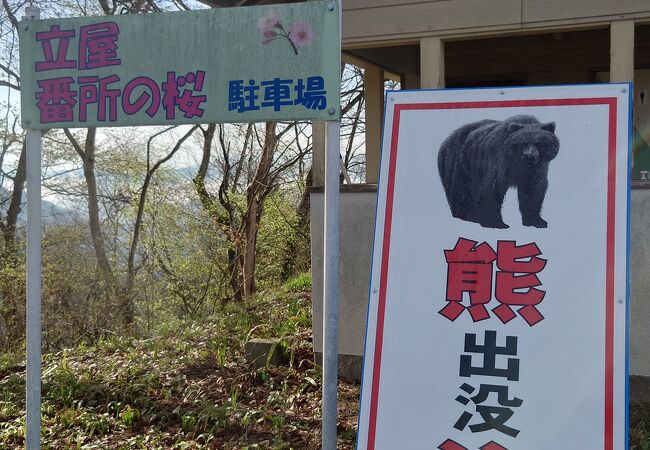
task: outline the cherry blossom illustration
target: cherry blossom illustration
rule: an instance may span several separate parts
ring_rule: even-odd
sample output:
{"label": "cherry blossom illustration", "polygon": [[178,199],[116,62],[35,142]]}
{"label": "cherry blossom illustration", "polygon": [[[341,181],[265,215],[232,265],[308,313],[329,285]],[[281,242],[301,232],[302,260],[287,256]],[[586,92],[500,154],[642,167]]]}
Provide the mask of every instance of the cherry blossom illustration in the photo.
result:
{"label": "cherry blossom illustration", "polygon": [[288,31],[283,25],[278,14],[277,10],[269,10],[266,15],[258,19],[258,29],[262,32],[263,36],[262,44],[267,45],[272,41],[278,39],[286,39],[289,43],[295,55],[298,55],[298,49],[309,46],[314,40],[314,32],[309,21],[303,20],[294,22]]}

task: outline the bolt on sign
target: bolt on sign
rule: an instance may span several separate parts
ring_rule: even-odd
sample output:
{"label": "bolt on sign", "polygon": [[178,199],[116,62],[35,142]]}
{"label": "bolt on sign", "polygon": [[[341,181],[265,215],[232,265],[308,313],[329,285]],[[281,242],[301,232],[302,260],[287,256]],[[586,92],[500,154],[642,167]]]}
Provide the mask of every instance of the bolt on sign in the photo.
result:
{"label": "bolt on sign", "polygon": [[627,383],[626,348],[628,212],[631,84],[605,84],[498,89],[389,92],[387,101],[376,224],[358,442],[358,450],[423,449],[462,450],[626,449]]}
{"label": "bolt on sign", "polygon": [[20,26],[22,118],[24,127],[33,129],[106,126],[152,125],[222,122],[246,122],[272,120],[337,120],[340,114],[340,39],[339,2],[330,0],[269,6],[217,9],[186,12],[25,21]]}

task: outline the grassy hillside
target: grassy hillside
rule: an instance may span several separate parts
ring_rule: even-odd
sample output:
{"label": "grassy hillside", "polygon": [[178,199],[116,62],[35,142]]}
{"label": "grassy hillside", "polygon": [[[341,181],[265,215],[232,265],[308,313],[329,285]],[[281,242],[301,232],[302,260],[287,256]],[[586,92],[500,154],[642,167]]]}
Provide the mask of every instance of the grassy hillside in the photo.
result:
{"label": "grassy hillside", "polygon": [[[320,440],[320,372],[311,360],[309,279],[295,279],[282,289],[260,295],[246,307],[230,307],[200,324],[183,326],[180,322],[161,326],[155,336],[141,339],[112,339],[91,347],[83,346],[45,357],[43,369],[43,429],[45,449],[183,449],[204,448],[227,449],[316,449]],[[24,398],[25,368],[21,363],[6,355],[0,361],[0,449],[24,448]],[[287,366],[271,366],[255,370],[243,358],[243,343],[250,337],[282,338],[281,344],[288,352]],[[339,433],[339,449],[354,448],[359,387],[342,382],[340,386]]]}

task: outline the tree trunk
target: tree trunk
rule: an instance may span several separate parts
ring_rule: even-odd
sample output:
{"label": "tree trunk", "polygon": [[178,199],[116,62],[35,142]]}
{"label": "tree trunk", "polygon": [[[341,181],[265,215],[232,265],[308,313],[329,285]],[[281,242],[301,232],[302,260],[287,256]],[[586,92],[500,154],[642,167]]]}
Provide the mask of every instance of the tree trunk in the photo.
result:
{"label": "tree trunk", "polygon": [[233,293],[232,299],[236,302],[242,302],[244,297],[243,292],[243,286],[244,286],[241,266],[242,258],[238,257],[237,252],[233,249],[228,249],[228,264],[230,279],[230,283]]}
{"label": "tree trunk", "polygon": [[136,253],[139,245],[141,231],[143,222],[146,203],[146,199],[150,184],[156,172],[162,165],[173,157],[183,144],[194,132],[198,126],[194,126],[179,140],[178,140],[170,152],[164,157],[151,166],[150,155],[150,146],[153,139],[166,131],[159,132],[151,137],[147,145],[147,172],[140,193],[136,218],[134,225],[127,263],[127,277],[120,296],[121,309],[126,312],[124,318],[127,325],[132,325],[134,318],[134,309],[132,293],[138,268],[135,264]]}
{"label": "tree trunk", "polygon": [[309,189],[313,183],[313,171],[311,167],[307,173],[305,181],[305,187],[302,193],[300,202],[296,208],[297,222],[295,232],[296,230],[296,236],[288,241],[286,252],[284,256],[281,275],[284,279],[288,279],[292,276],[297,274],[298,270],[305,270],[309,268],[303,265],[303,255],[301,241],[310,243],[310,231],[309,227],[310,221],[310,196]]}
{"label": "tree trunk", "polygon": [[265,138],[259,164],[252,182],[248,187],[247,192],[247,207],[244,216],[244,231],[245,235],[243,252],[243,263],[244,295],[248,296],[256,292],[255,276],[256,266],[256,246],[259,223],[262,214],[263,206],[263,198],[270,192],[271,188],[270,170],[273,159],[273,154],[277,145],[276,126],[276,122],[266,122],[265,127]]}
{"label": "tree trunk", "polygon": [[104,240],[102,235],[96,179],[94,167],[95,167],[95,156],[96,148],[95,144],[96,128],[88,128],[83,157],[83,170],[88,192],[88,200],[89,220],[91,236],[98,264],[107,284],[111,285],[112,271],[108,258],[105,251]]}
{"label": "tree trunk", "polygon": [[[227,158],[225,158],[224,178],[220,187],[218,202],[214,195],[210,194],[205,185],[205,181],[211,158],[212,144],[216,129],[216,124],[209,124],[206,130],[202,130],[204,138],[202,153],[202,160],[196,175],[193,180],[194,185],[204,210],[208,213],[211,219],[223,232],[229,244],[227,251],[229,282],[233,294],[232,301],[241,302],[243,298],[242,258],[236,245],[237,240],[235,234],[237,229],[232,212],[232,207],[227,197],[227,186],[229,179],[229,167]],[[218,208],[220,204],[228,214],[222,216]]]}
{"label": "tree trunk", "polygon": [[257,235],[259,223],[259,217],[257,213],[258,207],[257,199],[254,197],[248,205],[248,209],[244,219],[245,231],[245,243],[243,251],[243,266],[244,296],[247,297],[256,291],[255,277],[256,261],[256,247]]}
{"label": "tree trunk", "polygon": [[95,170],[96,138],[96,128],[88,128],[84,148],[81,148],[80,144],[68,129],[63,129],[66,135],[81,158],[83,163],[83,171],[88,194],[88,212],[90,232],[98,267],[105,282],[105,293],[107,302],[112,294],[117,296],[117,307],[122,316],[123,321],[127,326],[133,323],[135,312],[131,301],[120,291],[116,287],[112,269],[106,253],[100,218],[99,203]]}
{"label": "tree trunk", "polygon": [[10,204],[7,213],[6,225],[3,228],[3,234],[5,246],[5,253],[9,258],[14,259],[15,255],[15,244],[16,226],[21,209],[22,195],[26,180],[26,144],[23,143],[15,176],[13,182],[13,187]]}

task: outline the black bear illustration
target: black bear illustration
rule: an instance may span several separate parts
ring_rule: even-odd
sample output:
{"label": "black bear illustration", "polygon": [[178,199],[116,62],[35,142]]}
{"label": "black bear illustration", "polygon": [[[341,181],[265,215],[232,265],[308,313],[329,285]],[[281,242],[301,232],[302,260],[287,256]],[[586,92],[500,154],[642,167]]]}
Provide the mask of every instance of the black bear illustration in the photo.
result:
{"label": "black bear illustration", "polygon": [[559,150],[559,140],[555,134],[555,122],[541,123],[534,117],[527,115],[517,115],[501,121],[487,119],[467,124],[452,132],[442,144],[438,156],[438,167],[440,176],[452,214],[456,218],[476,223],[489,228],[509,228],[502,220],[501,210],[506,191],[511,187],[517,188],[519,208],[521,212],[523,225],[544,228],[548,225],[540,214],[548,185],[548,174],[549,162],[555,158]]}

